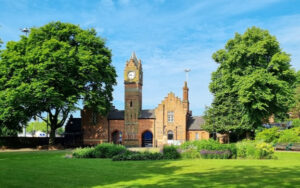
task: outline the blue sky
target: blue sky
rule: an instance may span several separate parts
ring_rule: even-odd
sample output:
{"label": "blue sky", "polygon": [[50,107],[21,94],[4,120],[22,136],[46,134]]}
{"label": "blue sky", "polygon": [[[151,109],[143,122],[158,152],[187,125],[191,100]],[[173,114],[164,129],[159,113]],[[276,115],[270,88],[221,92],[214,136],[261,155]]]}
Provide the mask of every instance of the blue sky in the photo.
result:
{"label": "blue sky", "polygon": [[[155,108],[170,91],[174,92],[177,96],[182,97],[182,89],[185,78],[184,69],[189,68],[193,69],[189,75],[190,102],[193,115],[202,115],[205,107],[210,105],[213,98],[208,89],[211,73],[218,67],[211,57],[212,53],[223,47],[228,39],[232,38],[235,32],[243,33],[248,27],[257,26],[269,30],[271,34],[276,36],[281,45],[282,49],[291,55],[292,65],[296,70],[300,70],[300,1],[294,0],[213,0],[155,0],[151,1],[131,0],[47,0],[0,0],[0,37],[5,42],[12,40],[19,40],[20,28],[29,27],[39,27],[51,21],[60,21],[78,24],[83,28],[95,28],[99,35],[105,39],[108,47],[113,51],[113,62],[118,74],[118,84],[115,88],[114,95],[114,105],[119,109],[124,109],[124,96],[123,73],[125,62],[130,58],[131,52],[135,51],[138,57],[142,60],[144,72],[143,101],[143,109]],[[79,117],[78,111],[75,116]]]}

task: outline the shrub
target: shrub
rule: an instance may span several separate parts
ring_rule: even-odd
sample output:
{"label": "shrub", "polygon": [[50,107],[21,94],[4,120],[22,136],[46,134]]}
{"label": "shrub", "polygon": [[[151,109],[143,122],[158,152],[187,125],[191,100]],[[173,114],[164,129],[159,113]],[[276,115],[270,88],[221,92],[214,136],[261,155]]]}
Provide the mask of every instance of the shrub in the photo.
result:
{"label": "shrub", "polygon": [[94,158],[95,156],[95,149],[92,147],[87,147],[85,148],[77,148],[74,150],[72,155],[74,156],[72,157],[79,158]]}
{"label": "shrub", "polygon": [[126,151],[126,148],[122,145],[118,145],[107,143],[102,143],[104,144],[100,144],[95,147],[95,157],[98,158],[111,158],[116,155],[120,154]]}
{"label": "shrub", "polygon": [[164,157],[162,153],[157,153],[143,152],[139,152],[127,151],[123,153],[115,156],[111,159],[114,161],[118,161],[133,160],[159,160],[164,159]]}
{"label": "shrub", "polygon": [[200,152],[203,150],[208,151],[217,151],[221,152],[229,151],[230,154],[228,158],[235,158],[236,156],[236,148],[234,144],[222,144],[217,141],[210,139],[209,140],[191,141],[186,142],[181,145],[180,147],[183,151],[182,152],[182,156],[185,158],[200,158],[201,156]]}
{"label": "shrub", "polygon": [[274,153],[274,147],[270,144],[263,142],[261,143],[257,143],[256,145],[255,158],[258,159],[270,159],[274,157],[273,155]]}
{"label": "shrub", "polygon": [[269,159],[274,157],[274,148],[271,144],[263,142],[260,142],[248,140],[246,140],[236,143],[237,153],[237,157],[239,158],[258,159]]}
{"label": "shrub", "polygon": [[277,127],[271,127],[273,128],[265,129],[262,131],[258,133],[257,134],[255,138],[255,140],[265,142],[274,144],[277,143],[280,133],[279,132],[279,128]]}
{"label": "shrub", "polygon": [[231,156],[231,152],[228,150],[201,150],[200,153],[202,158],[207,159],[229,159]]}
{"label": "shrub", "polygon": [[300,127],[300,119],[299,118],[297,119],[293,119],[292,122],[292,126],[295,127]]}
{"label": "shrub", "polygon": [[163,155],[165,159],[176,159],[180,158],[180,155],[178,151],[177,152],[177,147],[173,146],[164,146],[163,151]]}
{"label": "shrub", "polygon": [[295,127],[297,128],[287,129],[285,130],[280,132],[280,137],[279,135],[278,143],[300,143],[300,127]]}
{"label": "shrub", "polygon": [[201,158],[200,152],[196,149],[194,148],[188,148],[190,149],[183,150],[181,154],[182,157],[185,158],[193,159],[197,158]]}

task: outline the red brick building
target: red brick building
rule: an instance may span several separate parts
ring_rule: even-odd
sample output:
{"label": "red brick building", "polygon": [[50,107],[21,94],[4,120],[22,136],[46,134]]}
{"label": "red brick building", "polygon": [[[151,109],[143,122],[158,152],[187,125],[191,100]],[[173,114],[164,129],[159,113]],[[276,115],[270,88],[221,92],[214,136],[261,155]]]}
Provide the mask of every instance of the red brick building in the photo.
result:
{"label": "red brick building", "polygon": [[199,116],[191,116],[191,112],[189,110],[189,101],[188,94],[189,90],[186,82],[184,83],[183,92],[183,99],[178,98],[171,91],[155,109],[151,110],[142,110],[142,98],[143,76],[142,65],[141,60],[137,59],[135,54],[133,53],[129,61],[126,62],[124,73],[125,99],[125,110],[112,109],[107,116],[101,116],[86,108],[81,111],[81,123],[83,131],[83,141],[85,145],[94,145],[99,143],[108,142],[119,143],[128,146],[140,147],[159,146],[166,144],[179,144],[187,140],[192,140],[209,139],[209,133],[201,129],[201,126],[204,122],[203,118]]}

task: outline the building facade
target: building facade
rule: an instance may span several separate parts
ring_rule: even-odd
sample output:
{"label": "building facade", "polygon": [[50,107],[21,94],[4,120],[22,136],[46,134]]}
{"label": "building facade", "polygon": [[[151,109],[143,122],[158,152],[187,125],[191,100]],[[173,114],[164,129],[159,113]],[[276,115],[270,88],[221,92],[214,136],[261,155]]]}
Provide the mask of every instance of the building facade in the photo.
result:
{"label": "building facade", "polygon": [[203,130],[202,131],[201,125],[205,124],[203,118],[199,116],[192,116],[189,107],[189,89],[186,82],[184,83],[182,100],[171,92],[164,99],[155,109],[149,110],[142,110],[142,103],[143,73],[141,60],[138,60],[134,52],[126,64],[124,71],[124,82],[125,92],[124,94],[125,110],[112,109],[106,116],[102,116],[92,111],[91,109],[85,108],[81,111],[81,125],[83,133],[83,141],[84,145],[93,145],[105,142],[111,142],[125,145],[131,147],[157,147],[169,144],[180,144],[187,140],[194,140],[209,139],[209,133]]}

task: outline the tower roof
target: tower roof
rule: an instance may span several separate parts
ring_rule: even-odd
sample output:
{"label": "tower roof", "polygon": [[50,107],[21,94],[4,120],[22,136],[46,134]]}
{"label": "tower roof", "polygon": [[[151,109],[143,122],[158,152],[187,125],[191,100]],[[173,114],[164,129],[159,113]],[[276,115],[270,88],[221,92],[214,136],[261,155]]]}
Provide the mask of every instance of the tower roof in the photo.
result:
{"label": "tower roof", "polygon": [[130,59],[130,60],[134,60],[132,61],[134,62],[136,67],[138,67],[139,62],[134,51],[133,51],[131,56]]}

